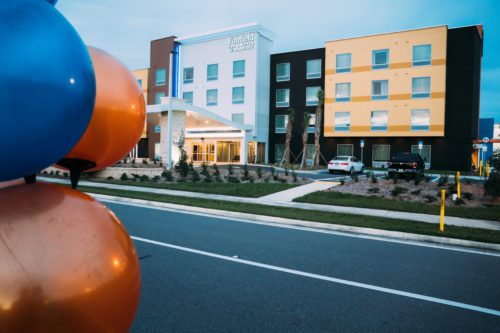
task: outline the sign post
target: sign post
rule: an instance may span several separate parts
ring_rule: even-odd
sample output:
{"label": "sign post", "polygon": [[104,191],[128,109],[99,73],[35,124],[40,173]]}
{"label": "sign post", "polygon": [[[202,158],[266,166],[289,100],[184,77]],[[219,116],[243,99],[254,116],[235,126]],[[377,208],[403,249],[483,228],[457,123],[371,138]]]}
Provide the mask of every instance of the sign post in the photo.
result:
{"label": "sign post", "polygon": [[457,194],[457,198],[460,199],[461,193],[460,177],[460,173],[461,172],[457,171],[456,178]]}
{"label": "sign post", "polygon": [[362,139],[360,140],[361,154],[361,161],[363,164],[363,156],[364,146],[365,142],[364,139]]}

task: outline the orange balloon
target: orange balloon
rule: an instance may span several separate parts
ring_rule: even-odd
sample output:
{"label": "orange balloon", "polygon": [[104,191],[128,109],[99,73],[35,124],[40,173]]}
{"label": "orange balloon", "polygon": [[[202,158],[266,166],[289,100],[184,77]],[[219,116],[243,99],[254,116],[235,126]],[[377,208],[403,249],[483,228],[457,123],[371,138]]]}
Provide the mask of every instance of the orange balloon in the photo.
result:
{"label": "orange balloon", "polygon": [[139,301],[140,287],[140,274],[137,256],[132,242],[124,227],[110,210],[86,194],[63,186],[43,183],[10,186],[0,190],[0,280],[0,332],[129,332]]}
{"label": "orange balloon", "polygon": [[[102,50],[89,46],[88,48],[94,68],[96,80],[96,99],[93,114],[86,131],[78,143],[68,154],[64,159],[73,159],[91,162],[96,165],[86,171],[96,171],[112,165],[121,159],[132,150],[139,140],[143,131],[146,114],[144,98],[136,79],[122,63],[111,55]],[[61,165],[68,168],[69,163],[61,163]]]}

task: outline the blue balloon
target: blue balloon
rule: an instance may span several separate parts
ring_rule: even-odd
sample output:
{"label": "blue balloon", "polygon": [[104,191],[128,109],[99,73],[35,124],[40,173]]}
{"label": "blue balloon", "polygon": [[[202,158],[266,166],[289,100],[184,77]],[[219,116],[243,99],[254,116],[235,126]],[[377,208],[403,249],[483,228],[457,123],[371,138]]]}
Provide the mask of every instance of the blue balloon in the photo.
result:
{"label": "blue balloon", "polygon": [[0,63],[2,67],[0,71],[0,153],[2,157],[0,165],[0,181],[15,179],[36,173],[60,160],[76,145],[86,129],[91,117],[94,105],[96,89],[94,71],[88,51],[78,34],[68,21],[53,7],[41,0],[0,1]]}

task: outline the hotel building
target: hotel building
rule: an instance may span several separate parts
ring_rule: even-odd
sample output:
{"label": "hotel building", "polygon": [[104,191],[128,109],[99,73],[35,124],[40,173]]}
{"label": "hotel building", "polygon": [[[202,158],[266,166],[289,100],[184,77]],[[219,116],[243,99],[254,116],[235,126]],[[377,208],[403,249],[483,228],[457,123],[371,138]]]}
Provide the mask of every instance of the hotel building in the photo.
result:
{"label": "hotel building", "polygon": [[325,108],[324,131],[326,146],[323,150],[331,155],[354,155],[360,157],[363,149],[363,162],[369,166],[384,166],[394,152],[419,152],[425,160],[427,168],[453,170],[471,170],[472,143],[478,134],[480,81],[483,35],[482,25],[451,29],[446,26],[435,27],[326,42],[325,53]]}

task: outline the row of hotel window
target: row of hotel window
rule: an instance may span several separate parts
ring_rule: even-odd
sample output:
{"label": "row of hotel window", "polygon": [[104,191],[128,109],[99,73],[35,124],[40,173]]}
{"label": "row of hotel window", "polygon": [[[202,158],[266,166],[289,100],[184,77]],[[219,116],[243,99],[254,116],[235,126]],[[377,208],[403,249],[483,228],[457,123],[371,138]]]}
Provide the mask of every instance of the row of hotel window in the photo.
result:
{"label": "row of hotel window", "polygon": [[[432,48],[430,44],[426,44],[424,45],[414,45],[412,51],[412,67],[431,65],[431,52]],[[372,69],[376,70],[381,69],[385,69],[389,67],[389,49],[372,50]],[[336,73],[352,72],[352,54],[350,53],[336,54]],[[315,59],[313,60],[308,60],[306,67],[306,79],[312,79],[321,78],[321,59]],[[278,82],[289,81],[291,76],[290,63],[278,63],[276,66],[276,81]]]}
{"label": "row of hotel window", "polygon": [[[232,87],[232,104],[244,104],[245,98],[245,87]],[[218,105],[218,89],[207,89],[206,92],[206,106],[214,106]],[[189,104],[193,104],[193,94],[192,90],[187,92],[183,92],[182,98]],[[155,94],[155,104],[160,104],[161,100],[161,97],[165,97],[165,92],[159,92]]]}
{"label": "row of hotel window", "polygon": [[[417,45],[413,46],[412,51],[412,66],[416,67],[423,66],[427,66],[431,65],[432,61],[431,52],[432,54],[432,49],[431,44],[426,44],[422,45]],[[389,68],[389,49],[381,49],[377,50],[372,50],[372,70],[386,69]],[[336,54],[336,73],[352,72],[352,53],[345,53],[343,54]]]}
{"label": "row of hotel window", "polygon": [[[430,109],[411,109],[410,126],[411,131],[430,131]],[[382,110],[371,111],[371,123],[370,130],[376,132],[388,131],[388,117],[389,119],[388,111]],[[346,132],[350,131],[351,126],[350,117],[350,112],[334,112],[334,131]],[[288,115],[275,115],[275,133],[286,133],[286,129],[288,122]],[[314,133],[315,119],[314,114],[312,114],[310,120],[308,131],[310,133]]]}
{"label": "row of hotel window", "polygon": [[[415,99],[429,98],[431,95],[431,77],[416,77],[412,79],[412,98]],[[388,88],[389,80],[372,80],[371,99],[374,100],[388,100],[389,98]],[[351,102],[351,83],[336,83],[335,88],[335,102]],[[276,107],[289,107],[290,93],[290,89],[276,89]],[[317,93],[320,87],[306,87],[306,106],[318,105]]]}
{"label": "row of hotel window", "polygon": [[[373,166],[381,166],[390,160],[390,145],[386,144],[374,144],[372,147],[372,162]],[[430,165],[431,157],[431,145],[423,145],[421,150],[418,145],[411,145],[410,149],[412,153],[420,154],[426,164]],[[354,144],[337,144],[336,156],[354,156]],[[275,144],[275,161],[279,161],[282,160],[285,149],[285,144]],[[306,147],[306,160],[312,164],[312,160],[314,152],[314,144],[308,144]],[[333,156],[329,156],[328,158],[335,157]]]}

